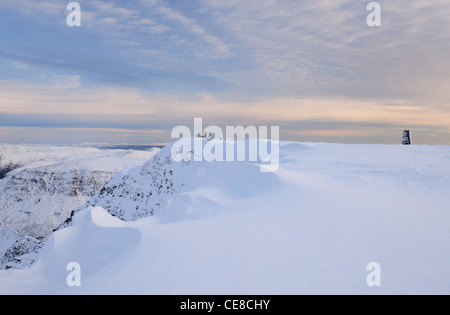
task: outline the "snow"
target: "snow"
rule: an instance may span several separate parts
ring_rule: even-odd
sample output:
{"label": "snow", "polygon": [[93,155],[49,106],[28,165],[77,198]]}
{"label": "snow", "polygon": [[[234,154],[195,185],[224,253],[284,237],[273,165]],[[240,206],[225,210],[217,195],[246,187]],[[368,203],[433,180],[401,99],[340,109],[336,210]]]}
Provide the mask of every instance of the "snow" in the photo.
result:
{"label": "snow", "polygon": [[38,252],[41,247],[39,241],[30,237],[25,237],[12,230],[0,223],[0,237],[1,241],[0,246],[0,269],[22,268],[31,266],[38,256]]}
{"label": "snow", "polygon": [[[264,294],[450,294],[450,231],[447,226],[450,218],[450,146],[341,145],[337,144],[282,142],[280,150],[280,167],[276,173],[261,173],[257,163],[240,162],[199,162],[165,163],[170,155],[170,147],[164,149],[143,166],[117,176],[110,182],[111,193],[97,194],[86,209],[82,209],[75,215],[71,226],[53,233],[45,242],[38,262],[29,269],[0,271],[0,294]],[[82,287],[67,287],[67,266],[71,261],[81,264]],[[153,179],[161,180],[165,176],[170,178],[174,188],[163,191],[157,197],[134,198],[139,193],[154,192]],[[381,287],[369,287],[366,282],[367,264],[377,262],[381,267]],[[121,182],[128,191],[126,197],[115,194]],[[139,212],[135,205],[148,205],[148,212]],[[151,202],[161,202],[159,206],[151,209]]]}
{"label": "snow", "polygon": [[16,168],[35,162],[55,162],[64,158],[80,154],[85,154],[99,151],[99,149],[91,148],[66,147],[60,146],[61,147],[52,146],[12,145],[0,144],[0,171],[5,168]]}
{"label": "snow", "polygon": [[42,240],[49,235],[69,218],[74,210],[88,201],[117,173],[126,173],[131,169],[142,165],[155,155],[158,151],[139,152],[128,150],[103,150],[88,148],[56,147],[5,145],[0,147],[0,163],[3,170],[8,169],[6,176],[0,180],[0,222],[3,226],[0,249],[0,270],[8,267],[21,268],[31,265],[36,259],[35,251],[39,247],[39,243],[36,239]]}
{"label": "snow", "polygon": [[[71,212],[88,201],[117,173],[127,173],[130,169],[140,166],[153,157],[156,152],[140,152],[120,150],[106,150],[75,148],[61,148],[61,152],[51,146],[47,149],[52,153],[45,155],[43,147],[37,147],[35,152],[31,147],[7,146],[2,148],[5,159],[12,160],[17,152],[24,152],[30,153],[30,158],[26,164],[10,172],[0,183],[0,221],[10,228],[21,234],[41,239],[46,237],[69,217]],[[25,160],[23,155],[19,153],[17,158],[21,163]],[[44,156],[48,159],[38,159]],[[72,155],[67,155],[68,151]]]}

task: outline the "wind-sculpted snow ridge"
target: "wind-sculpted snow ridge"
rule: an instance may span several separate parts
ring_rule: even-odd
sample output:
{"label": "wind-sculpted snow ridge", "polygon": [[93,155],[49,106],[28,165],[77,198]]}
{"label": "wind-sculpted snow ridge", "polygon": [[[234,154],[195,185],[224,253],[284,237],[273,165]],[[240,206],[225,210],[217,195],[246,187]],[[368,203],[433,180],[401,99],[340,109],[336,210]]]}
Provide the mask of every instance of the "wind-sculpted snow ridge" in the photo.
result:
{"label": "wind-sculpted snow ridge", "polygon": [[[175,161],[171,154],[185,156],[194,152],[172,152],[173,143],[162,149],[157,155],[140,168],[136,168],[125,175],[120,175],[111,180],[92,200],[88,202],[87,206],[100,206],[114,216],[126,221],[133,221],[158,214],[158,219],[165,222],[194,219],[200,217],[206,212],[214,212],[216,202],[215,198],[228,195],[234,198],[245,198],[277,186],[277,179],[273,174],[264,174],[258,165],[245,162],[211,162],[188,160]],[[233,179],[239,175],[242,179],[238,182]],[[203,146],[209,141],[204,140]]]}
{"label": "wind-sculpted snow ridge", "polygon": [[[22,293],[27,294],[35,292],[42,294],[51,294],[55,292],[62,292],[69,288],[66,281],[68,273],[67,266],[70,262],[75,262],[81,266],[82,278],[87,279],[91,277],[95,277],[97,273],[108,267],[112,261],[120,260],[122,256],[136,248],[140,242],[141,234],[137,229],[129,227],[122,221],[109,215],[103,208],[88,208],[73,217],[74,223],[71,227],[55,232],[46,239],[39,253],[39,258],[31,268],[13,271],[17,274],[23,274],[25,278],[36,270],[42,273],[42,279],[46,279],[46,284],[40,283],[39,279],[27,287]],[[12,291],[17,290],[13,285],[8,290]],[[4,289],[5,282],[1,282],[0,288]],[[11,270],[2,272],[7,275]]]}

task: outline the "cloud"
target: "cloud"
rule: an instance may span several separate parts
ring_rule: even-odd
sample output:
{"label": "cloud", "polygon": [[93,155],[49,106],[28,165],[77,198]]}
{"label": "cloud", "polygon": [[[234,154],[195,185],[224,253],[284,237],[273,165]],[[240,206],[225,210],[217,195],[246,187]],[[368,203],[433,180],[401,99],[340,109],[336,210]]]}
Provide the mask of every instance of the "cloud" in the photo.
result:
{"label": "cloud", "polygon": [[61,89],[75,89],[81,87],[81,76],[79,75],[58,75],[52,74],[50,75],[41,75],[41,78],[45,80],[48,79],[52,82],[54,88]]}
{"label": "cloud", "polygon": [[153,111],[151,104],[142,94],[132,89],[115,89],[111,88],[95,89],[86,89],[80,88],[67,90],[67,88],[74,88],[74,86],[65,86],[60,84],[63,82],[57,82],[53,85],[38,85],[14,83],[5,83],[1,83],[0,92],[2,96],[0,99],[0,112],[7,113],[64,114],[82,114],[101,115],[107,113],[111,115],[136,114],[151,114]]}
{"label": "cloud", "polygon": [[335,122],[354,122],[375,123],[379,122],[408,125],[418,122],[427,125],[450,126],[450,115],[447,111],[437,107],[433,108],[413,103],[406,100],[379,99],[375,100],[337,97],[329,98],[275,98],[252,101],[223,101],[210,94],[205,93],[196,98],[190,99],[165,93],[146,94],[136,89],[126,88],[76,88],[80,78],[77,76],[69,77],[54,76],[54,85],[36,85],[5,82],[0,82],[0,113],[7,114],[26,114],[103,115],[117,116],[121,117],[142,115],[151,121],[190,119],[194,117],[203,117],[216,122],[236,124],[241,122],[256,123],[269,120],[276,121],[290,121],[313,120]]}
{"label": "cloud", "polygon": [[[203,0],[190,4],[155,0],[130,2],[80,0],[82,8],[83,29],[98,36],[96,41],[116,43],[119,50],[112,55],[123,56],[130,52],[139,64],[145,64],[146,52],[150,51],[159,52],[158,57],[148,63],[154,66],[182,68],[189,72],[196,72],[194,67],[203,71],[216,74],[240,84],[234,92],[245,96],[258,93],[268,96],[301,97],[311,95],[342,95],[356,97],[366,97],[403,98],[443,105],[450,102],[449,83],[450,60],[447,53],[450,49],[450,30],[447,26],[450,22],[450,3],[445,0],[426,2],[419,0],[389,2],[380,0],[382,8],[382,27],[370,28],[366,25],[367,3],[348,0],[319,0],[315,1],[295,0],[274,1],[270,0]],[[4,0],[0,6],[31,16],[46,16],[48,21],[57,20],[64,28],[65,5],[57,1],[43,0]],[[217,63],[209,62],[206,66],[205,61],[218,59]],[[231,59],[224,65],[221,60]]]}
{"label": "cloud", "polygon": [[69,2],[65,3],[66,4],[57,1],[47,0],[1,0],[0,6],[19,13],[28,15],[32,15],[36,17],[43,16],[56,16],[66,9],[66,7]]}
{"label": "cloud", "polygon": [[202,39],[202,41],[212,46],[215,52],[214,56],[226,58],[231,56],[230,49],[229,45],[228,45],[219,38],[208,33],[208,31],[197,22],[193,19],[187,17],[181,13],[170,8],[165,6],[158,6],[158,12],[166,18],[168,18],[178,23],[182,26],[184,30]]}
{"label": "cloud", "polygon": [[70,144],[83,145],[116,144],[138,144],[155,145],[167,143],[167,139],[166,132],[162,130],[150,130],[146,131],[118,129],[94,128],[62,128],[40,127],[0,127],[0,142],[7,141],[8,143],[45,144],[62,144],[66,145]]}
{"label": "cloud", "polygon": [[[151,64],[139,63],[135,60],[124,59],[120,60],[110,59],[106,56],[99,56],[95,55],[85,56],[78,56],[72,53],[61,56],[57,60],[44,56],[7,52],[0,50],[0,57],[12,62],[44,69],[43,72],[62,72],[75,73],[88,77],[95,77],[97,82],[102,84],[119,85],[123,87],[148,88],[158,89],[162,91],[172,91],[182,86],[189,90],[196,89],[219,89],[221,85],[225,85],[230,83],[218,81],[216,77],[198,74],[191,72],[181,72],[164,70],[157,68],[153,68]],[[158,53],[158,50],[144,50],[138,49],[139,54],[144,54],[147,56],[153,52]],[[65,76],[73,78],[74,74],[69,74]]]}
{"label": "cloud", "polygon": [[389,2],[380,0],[382,8],[382,26],[378,28],[369,28],[366,23],[366,2],[346,0],[332,1],[327,0],[307,1],[289,0],[283,1],[261,0],[237,0],[233,1],[203,0],[202,4],[224,31],[225,36],[235,38],[234,44],[236,49],[251,56],[264,76],[263,80],[271,82],[265,86],[272,94],[294,96],[336,94],[359,97],[411,98],[411,99],[444,103],[450,101],[450,93],[446,92],[445,86],[450,86],[450,59],[447,54],[450,49],[450,28],[446,27],[450,22],[450,5],[449,1],[425,2],[418,0]]}
{"label": "cloud", "polygon": [[[234,126],[239,125],[280,126],[282,139],[350,142],[397,143],[398,134],[404,129],[412,129],[421,143],[448,143],[450,132],[450,116],[447,110],[417,105],[406,100],[376,99],[362,99],[337,97],[331,98],[275,98],[252,101],[224,101],[211,94],[204,93],[190,99],[165,93],[144,93],[137,89],[104,87],[92,89],[82,88],[74,88],[64,83],[66,79],[70,82],[70,78],[61,78],[57,76],[52,85],[35,85],[0,81],[0,127],[8,127],[3,133],[0,142],[10,142],[22,135],[22,139],[45,139],[45,130],[48,129],[47,137],[52,137],[60,143],[68,142],[72,143],[89,141],[109,142],[120,139],[123,144],[127,138],[129,143],[145,143],[144,138],[151,142],[170,142],[170,130],[178,124],[191,126],[195,117],[203,118],[204,125]],[[26,131],[36,130],[40,130],[36,136],[32,133],[25,137]],[[7,135],[14,130],[15,135]]]}
{"label": "cloud", "polygon": [[183,49],[189,54],[204,58],[227,58],[231,56],[230,47],[222,40],[217,36],[212,35],[206,28],[202,26],[193,18],[188,16],[181,12],[158,1],[150,1],[149,3],[139,2],[137,4],[121,4],[112,2],[96,1],[88,1],[83,7],[83,19],[87,28],[93,32],[100,32],[112,37],[120,37],[129,36],[133,37],[135,42],[139,42],[143,46],[147,46],[144,42],[135,38],[135,33],[165,34],[165,44],[157,43],[161,46],[168,46],[175,50]]}

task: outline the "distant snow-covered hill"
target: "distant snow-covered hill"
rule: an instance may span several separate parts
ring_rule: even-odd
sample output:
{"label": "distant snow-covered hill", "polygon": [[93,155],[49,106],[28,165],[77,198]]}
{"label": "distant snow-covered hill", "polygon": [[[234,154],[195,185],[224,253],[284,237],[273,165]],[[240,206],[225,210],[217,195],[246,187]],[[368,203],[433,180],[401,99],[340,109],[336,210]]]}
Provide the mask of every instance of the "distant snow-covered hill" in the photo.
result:
{"label": "distant snow-covered hill", "polygon": [[92,148],[63,147],[49,146],[34,146],[30,145],[26,146],[20,145],[4,145],[0,144],[0,179],[2,179],[8,172],[34,162],[54,162],[70,156],[100,151],[98,149]]}

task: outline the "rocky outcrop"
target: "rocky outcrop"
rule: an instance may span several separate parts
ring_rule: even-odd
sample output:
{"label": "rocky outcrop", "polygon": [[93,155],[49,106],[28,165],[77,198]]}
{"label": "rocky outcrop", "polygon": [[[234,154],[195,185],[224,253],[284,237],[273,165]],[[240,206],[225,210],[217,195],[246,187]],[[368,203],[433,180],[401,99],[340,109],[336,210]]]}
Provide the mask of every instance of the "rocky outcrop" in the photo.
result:
{"label": "rocky outcrop", "polygon": [[37,239],[42,239],[50,234],[70,216],[71,211],[90,200],[112,177],[115,172],[73,168],[71,169],[63,169],[54,166],[34,169],[26,169],[3,180],[1,184],[0,207],[0,220],[7,226],[23,235],[30,236]]}
{"label": "rocky outcrop", "polygon": [[10,229],[0,223],[0,270],[6,270],[12,268],[23,268],[31,266],[34,263],[38,256],[38,252],[41,247],[41,243],[37,240],[30,237],[25,237]]}
{"label": "rocky outcrop", "polygon": [[[145,217],[151,216],[158,212],[161,208],[167,204],[168,200],[181,191],[185,185],[187,176],[191,175],[193,171],[200,164],[192,165],[188,168],[185,167],[193,163],[184,161],[179,163],[172,161],[170,147],[167,147],[162,150],[154,157],[140,168],[137,168],[123,176],[117,176],[113,179],[95,196],[88,202],[87,206],[101,206],[111,214],[125,221],[133,221]],[[184,172],[187,168],[188,172]]]}

